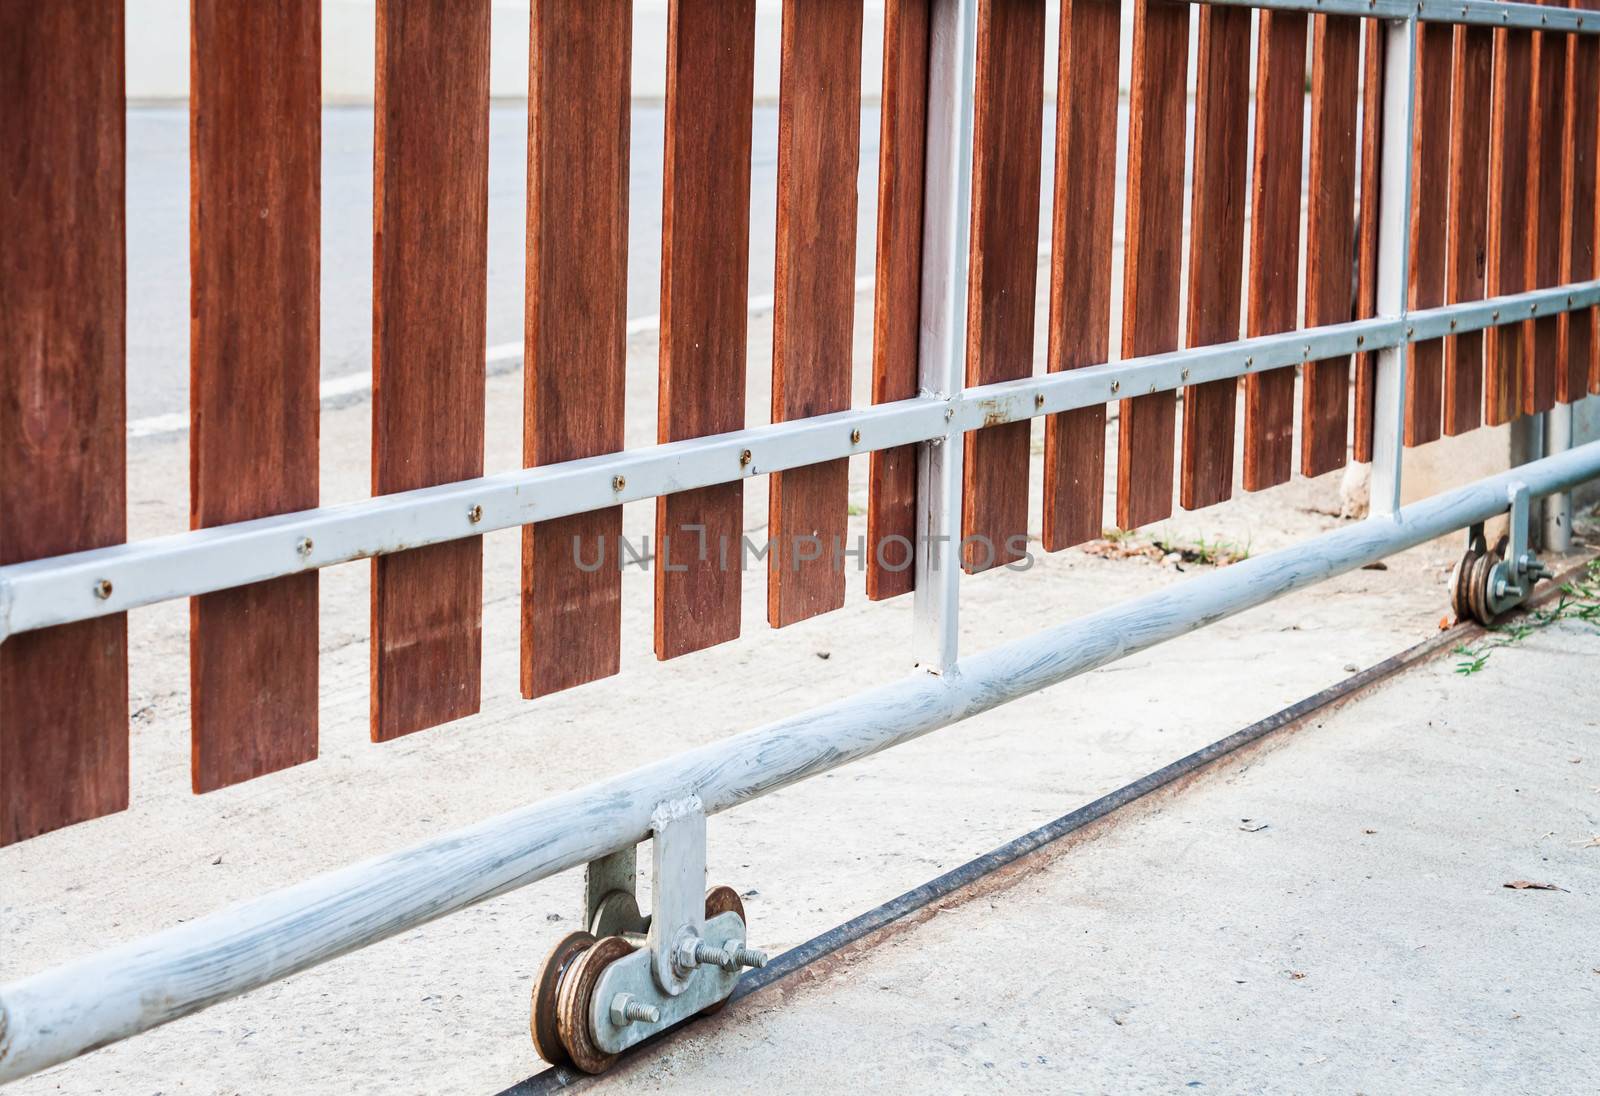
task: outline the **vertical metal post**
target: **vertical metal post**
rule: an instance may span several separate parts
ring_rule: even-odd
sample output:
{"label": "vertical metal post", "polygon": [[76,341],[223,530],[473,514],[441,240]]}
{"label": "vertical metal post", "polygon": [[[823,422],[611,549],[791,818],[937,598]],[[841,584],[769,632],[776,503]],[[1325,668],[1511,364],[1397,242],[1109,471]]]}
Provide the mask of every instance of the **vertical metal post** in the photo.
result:
{"label": "vertical metal post", "polygon": [[[1377,269],[1377,315],[1405,320],[1408,301],[1412,134],[1417,22],[1415,13],[1406,20],[1386,24],[1381,148]],[[1371,512],[1375,515],[1394,514],[1401,506],[1404,417],[1408,344],[1404,341],[1378,352],[1376,367]]]}
{"label": "vertical metal post", "polygon": [[[964,384],[978,0],[936,0],[931,15],[927,125],[919,379],[922,395],[948,399],[960,391]],[[920,445],[914,604],[914,651],[918,665],[935,674],[953,670],[958,656],[958,615],[964,438],[954,429],[945,436]]]}
{"label": "vertical metal post", "polygon": [[[1572,497],[1569,490],[1548,495],[1543,501],[1543,529],[1542,548],[1548,552],[1564,554],[1572,548]],[[1555,456],[1571,448],[1573,408],[1571,404],[1558,403],[1543,415],[1543,456]]]}

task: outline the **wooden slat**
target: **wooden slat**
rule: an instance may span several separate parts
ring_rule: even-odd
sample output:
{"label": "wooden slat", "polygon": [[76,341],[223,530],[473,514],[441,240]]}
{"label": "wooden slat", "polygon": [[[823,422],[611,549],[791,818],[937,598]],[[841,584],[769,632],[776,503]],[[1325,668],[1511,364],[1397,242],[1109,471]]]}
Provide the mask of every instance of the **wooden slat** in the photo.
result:
{"label": "wooden slat", "polygon": [[[1453,30],[1445,24],[1418,24],[1412,151],[1408,300],[1411,310],[1435,307],[1444,301],[1449,166],[1450,98]],[[1436,339],[1411,344],[1407,352],[1404,436],[1405,445],[1416,446],[1439,439],[1443,404],[1443,341]]]}
{"label": "wooden slat", "polygon": [[[976,385],[1028,376],[1032,370],[1040,206],[1045,0],[980,0],[978,15],[966,384]],[[966,440],[963,509],[963,565],[969,573],[1022,559],[1026,551],[1030,423],[1022,421],[970,432]]]}
{"label": "wooden slat", "polygon": [[[1524,245],[1530,181],[1529,126],[1532,92],[1532,32],[1517,30],[1496,30],[1491,111],[1491,131],[1486,293],[1491,296],[1521,292],[1529,287],[1529,269]],[[1485,424],[1496,425],[1510,421],[1521,413],[1525,348],[1524,325],[1511,323],[1489,329],[1485,341]]]}
{"label": "wooden slat", "polygon": [[[125,409],[124,56],[122,7],[93,0],[63,0],[46,4],[0,3],[0,278],[0,565],[122,542],[125,538]],[[120,614],[9,637],[0,647],[0,846],[126,808],[128,801],[128,739],[126,617]]]}
{"label": "wooden slat", "polygon": [[[1567,283],[1600,277],[1597,267],[1597,165],[1600,161],[1600,81],[1600,36],[1574,34],[1569,37],[1565,143],[1569,153],[1563,199],[1563,222],[1568,228],[1562,252],[1562,281]],[[1572,403],[1589,390],[1600,392],[1600,339],[1596,338],[1600,309],[1580,309],[1563,317],[1561,360],[1566,364],[1559,377],[1558,399]],[[1600,10],[1600,0],[1572,0],[1572,7]]]}
{"label": "wooden slat", "polygon": [[[1199,8],[1193,180],[1186,336],[1190,347],[1229,342],[1240,338],[1249,111],[1250,13],[1246,8],[1203,6]],[[1185,388],[1179,500],[1185,509],[1196,509],[1225,501],[1232,493],[1238,382],[1232,377]]]}
{"label": "wooden slat", "polygon": [[[1532,288],[1554,286],[1560,283],[1561,250],[1569,228],[1561,220],[1565,156],[1566,35],[1538,32],[1533,42],[1534,104],[1527,138],[1532,151],[1528,200],[1527,262]],[[1524,338],[1531,338],[1531,358],[1525,358],[1524,412],[1534,413],[1551,409],[1557,400],[1561,326],[1559,313],[1548,313],[1529,322]]]}
{"label": "wooden slat", "polygon": [[[380,0],[377,9],[377,88],[375,156],[373,494],[407,490],[483,474],[486,297],[489,0]],[[374,740],[389,739],[474,713],[480,700],[482,577],[481,538],[473,537],[373,560],[371,729]]]}
{"label": "wooden slat", "polygon": [[[1253,155],[1249,306],[1246,329],[1251,337],[1292,330],[1297,322],[1307,17],[1297,13],[1263,10],[1259,16],[1255,128]],[[1246,490],[1255,491],[1288,481],[1293,469],[1294,367],[1247,375],[1246,384],[1243,482]]]}
{"label": "wooden slat", "polygon": [[[1352,316],[1353,301],[1351,276],[1356,192],[1358,87],[1360,56],[1360,21],[1346,16],[1314,16],[1305,325],[1311,327],[1344,322]],[[1308,362],[1302,381],[1302,429],[1301,474],[1319,476],[1346,464],[1350,393],[1349,357]]]}
{"label": "wooden slat", "polygon": [[[525,311],[524,464],[529,467],[604,454],[622,448],[624,417],[632,0],[536,0],[531,9]],[[616,673],[620,662],[621,618],[620,543],[623,510],[619,506],[526,526],[522,535],[521,691],[531,699]]]}
{"label": "wooden slat", "polygon": [[[1449,178],[1449,226],[1446,262],[1446,300],[1451,303],[1479,300],[1484,296],[1486,269],[1490,130],[1484,123],[1491,110],[1493,29],[1479,26],[1455,27],[1453,43]],[[1482,330],[1446,337],[1444,351],[1443,428],[1446,435],[1459,435],[1480,426],[1483,400],[1483,334]]]}
{"label": "wooden slat", "polygon": [[[915,397],[918,392],[925,143],[928,78],[930,0],[887,0],[884,17],[884,54],[881,104],[872,396],[874,404]],[[907,446],[872,452],[869,471],[867,597],[880,600],[912,591],[915,581],[912,548],[916,540],[917,447]]]}
{"label": "wooden slat", "polygon": [[[1369,318],[1376,315],[1377,279],[1377,256],[1382,126],[1382,103],[1385,24],[1376,20],[1363,20],[1363,72],[1360,187],[1357,244],[1357,294],[1355,318]],[[1376,355],[1371,351],[1359,351],[1355,357],[1353,452],[1355,461],[1366,463],[1372,461],[1375,397]]]}
{"label": "wooden slat", "polygon": [[[200,528],[310,508],[318,504],[321,33],[319,0],[240,6],[228,0],[194,0],[191,9],[191,355],[190,515],[192,528]],[[193,791],[202,793],[315,759],[318,747],[318,572],[309,572],[191,599],[191,771]]]}
{"label": "wooden slat", "polygon": [[[1120,3],[1115,0],[1063,0],[1060,17],[1048,363],[1051,372],[1103,363],[1109,356],[1117,123],[1117,80],[1120,39]],[[1053,552],[1101,536],[1103,529],[1104,459],[1106,414],[1104,404],[1049,416],[1045,423],[1043,547]]]}
{"label": "wooden slat", "polygon": [[[1122,355],[1128,357],[1173,350],[1178,345],[1181,289],[1180,259],[1185,141],[1189,6],[1158,0],[1136,0],[1131,77]],[[1121,400],[1117,481],[1117,525],[1128,530],[1165,518],[1171,513],[1176,392],[1168,391]]]}
{"label": "wooden slat", "polygon": [[[859,155],[862,0],[786,0],[782,12],[773,353],[772,420],[776,422],[846,410],[850,404],[855,253],[856,183]],[[772,550],[768,579],[768,622],[775,627],[785,626],[843,606],[845,578],[843,557],[848,507],[848,460],[841,459],[771,475],[768,524]]]}
{"label": "wooden slat", "polygon": [[[673,0],[669,10],[667,94],[665,112],[665,176],[662,224],[662,287],[658,439],[663,442],[741,429],[744,421],[755,0]],[[658,658],[671,658],[738,637],[740,626],[740,559],[743,507],[742,481],[662,497],[657,505],[654,644]]]}

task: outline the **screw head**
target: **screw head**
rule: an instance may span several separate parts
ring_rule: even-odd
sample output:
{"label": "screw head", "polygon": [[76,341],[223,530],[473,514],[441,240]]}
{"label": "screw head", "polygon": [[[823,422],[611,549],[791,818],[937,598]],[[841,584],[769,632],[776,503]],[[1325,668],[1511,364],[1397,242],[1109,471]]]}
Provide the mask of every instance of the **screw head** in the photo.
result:
{"label": "screw head", "polygon": [[852,444],[859,444],[861,440],[861,431],[858,429],[853,429],[851,433],[851,440]]}
{"label": "screw head", "polygon": [[95,596],[102,600],[109,599],[113,591],[113,585],[111,581],[107,579],[100,579],[95,585],[94,590]]}
{"label": "screw head", "polygon": [[1035,395],[1035,401],[1034,399],[1035,408],[1042,408],[1045,403],[1045,396],[1041,393]]}
{"label": "screw head", "polygon": [[303,557],[308,557],[312,552],[314,545],[312,538],[308,537],[302,537],[298,542],[296,548],[299,555]]}
{"label": "screw head", "polygon": [[752,453],[750,449],[745,449],[741,452],[740,459],[741,467],[748,466],[752,461]]}
{"label": "screw head", "polygon": [[614,475],[612,482],[613,491],[620,492],[625,488],[626,484],[625,476],[620,475]]}
{"label": "screw head", "polygon": [[1112,393],[1116,393],[1120,391],[1120,382],[1113,380],[1110,385],[1110,390]]}
{"label": "screw head", "polygon": [[1190,374],[1190,369],[1183,369],[1181,372],[1181,379],[1185,381],[1189,380]]}
{"label": "screw head", "polygon": [[467,515],[469,522],[475,524],[480,522],[482,518],[482,510],[481,505],[474,504],[468,510]]}

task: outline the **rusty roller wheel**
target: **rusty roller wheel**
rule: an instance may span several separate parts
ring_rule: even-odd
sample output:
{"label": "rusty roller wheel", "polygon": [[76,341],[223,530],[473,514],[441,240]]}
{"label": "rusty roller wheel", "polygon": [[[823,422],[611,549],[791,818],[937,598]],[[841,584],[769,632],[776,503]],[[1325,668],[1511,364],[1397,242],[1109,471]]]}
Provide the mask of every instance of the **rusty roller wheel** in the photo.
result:
{"label": "rusty roller wheel", "polygon": [[557,1025],[557,1005],[560,986],[573,961],[595,943],[596,938],[588,932],[575,931],[562,938],[551,951],[533,988],[530,1030],[536,1053],[549,1064],[557,1066],[571,1064],[571,1060],[560,1038]]}
{"label": "rusty roller wheel", "polygon": [[1475,564],[1480,555],[1469,547],[1451,573],[1448,585],[1449,603],[1454,621],[1459,623],[1473,618],[1469,597],[1470,581],[1475,570]]}
{"label": "rusty roller wheel", "polygon": [[608,1068],[617,1055],[604,1052],[595,1044],[589,1026],[589,1013],[593,993],[605,968],[633,951],[633,945],[619,935],[601,939],[579,954],[560,981],[555,1017],[560,1039],[572,1065],[584,1073],[597,1074]]}
{"label": "rusty roller wheel", "polygon": [[[740,897],[734,888],[724,885],[717,885],[707,892],[705,903],[705,916],[707,920],[726,912],[735,912],[748,927],[745,911]],[[719,1012],[728,1002],[724,999],[702,1009],[698,1015],[709,1016]]]}

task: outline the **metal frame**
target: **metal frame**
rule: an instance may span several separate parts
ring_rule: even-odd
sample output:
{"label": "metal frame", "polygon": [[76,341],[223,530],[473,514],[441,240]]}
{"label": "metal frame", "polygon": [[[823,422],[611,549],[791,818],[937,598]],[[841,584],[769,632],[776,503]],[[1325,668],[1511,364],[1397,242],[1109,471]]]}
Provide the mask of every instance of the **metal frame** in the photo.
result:
{"label": "metal frame", "polygon": [[[938,0],[934,13],[927,172],[921,393],[916,399],[467,481],[0,568],[0,637],[317,568],[895,446],[920,445],[919,530],[944,552],[919,552],[913,628],[920,671],[899,681],[304,883],[0,987],[0,1082],[26,1075],[569,868],[590,864],[587,910],[635,872],[634,846],[653,830],[659,805],[698,795],[705,814],[717,812],[964,719],[1303,587],[1506,512],[1520,498],[1553,496],[1600,474],[1600,442],[1565,451],[1411,506],[1400,507],[1406,345],[1410,342],[1600,304],[1600,280],[1410,313],[1405,305],[1415,28],[1419,20],[1595,33],[1600,19],[1578,10],[1467,0],[1254,0],[1242,6],[1389,19],[1379,241],[1379,317],[966,389],[963,385],[977,0]],[[1280,552],[1260,556],[957,661],[962,436],[968,430],[1360,351],[1379,351],[1373,517]]]}
{"label": "metal frame", "polygon": [[[931,442],[942,454],[938,507],[929,504],[925,529],[950,535],[959,503],[961,434],[969,430],[1108,402],[1123,395],[1162,391],[1367,350],[1400,351],[1406,343],[1600,304],[1600,280],[1438,308],[1136,358],[1114,363],[974,387],[843,412],[495,475],[338,505],[148,539],[0,567],[0,642],[6,636],[361,559],[890,447]],[[918,629],[954,630],[954,592],[959,566],[942,570],[941,605],[918,615]],[[1389,389],[1390,423],[1398,423],[1404,369],[1380,372],[1380,390]],[[1398,425],[1387,432],[1380,418],[1378,435],[1396,441],[1384,461],[1399,467]],[[946,652],[936,662],[949,665],[951,641],[941,639],[930,648]]]}

